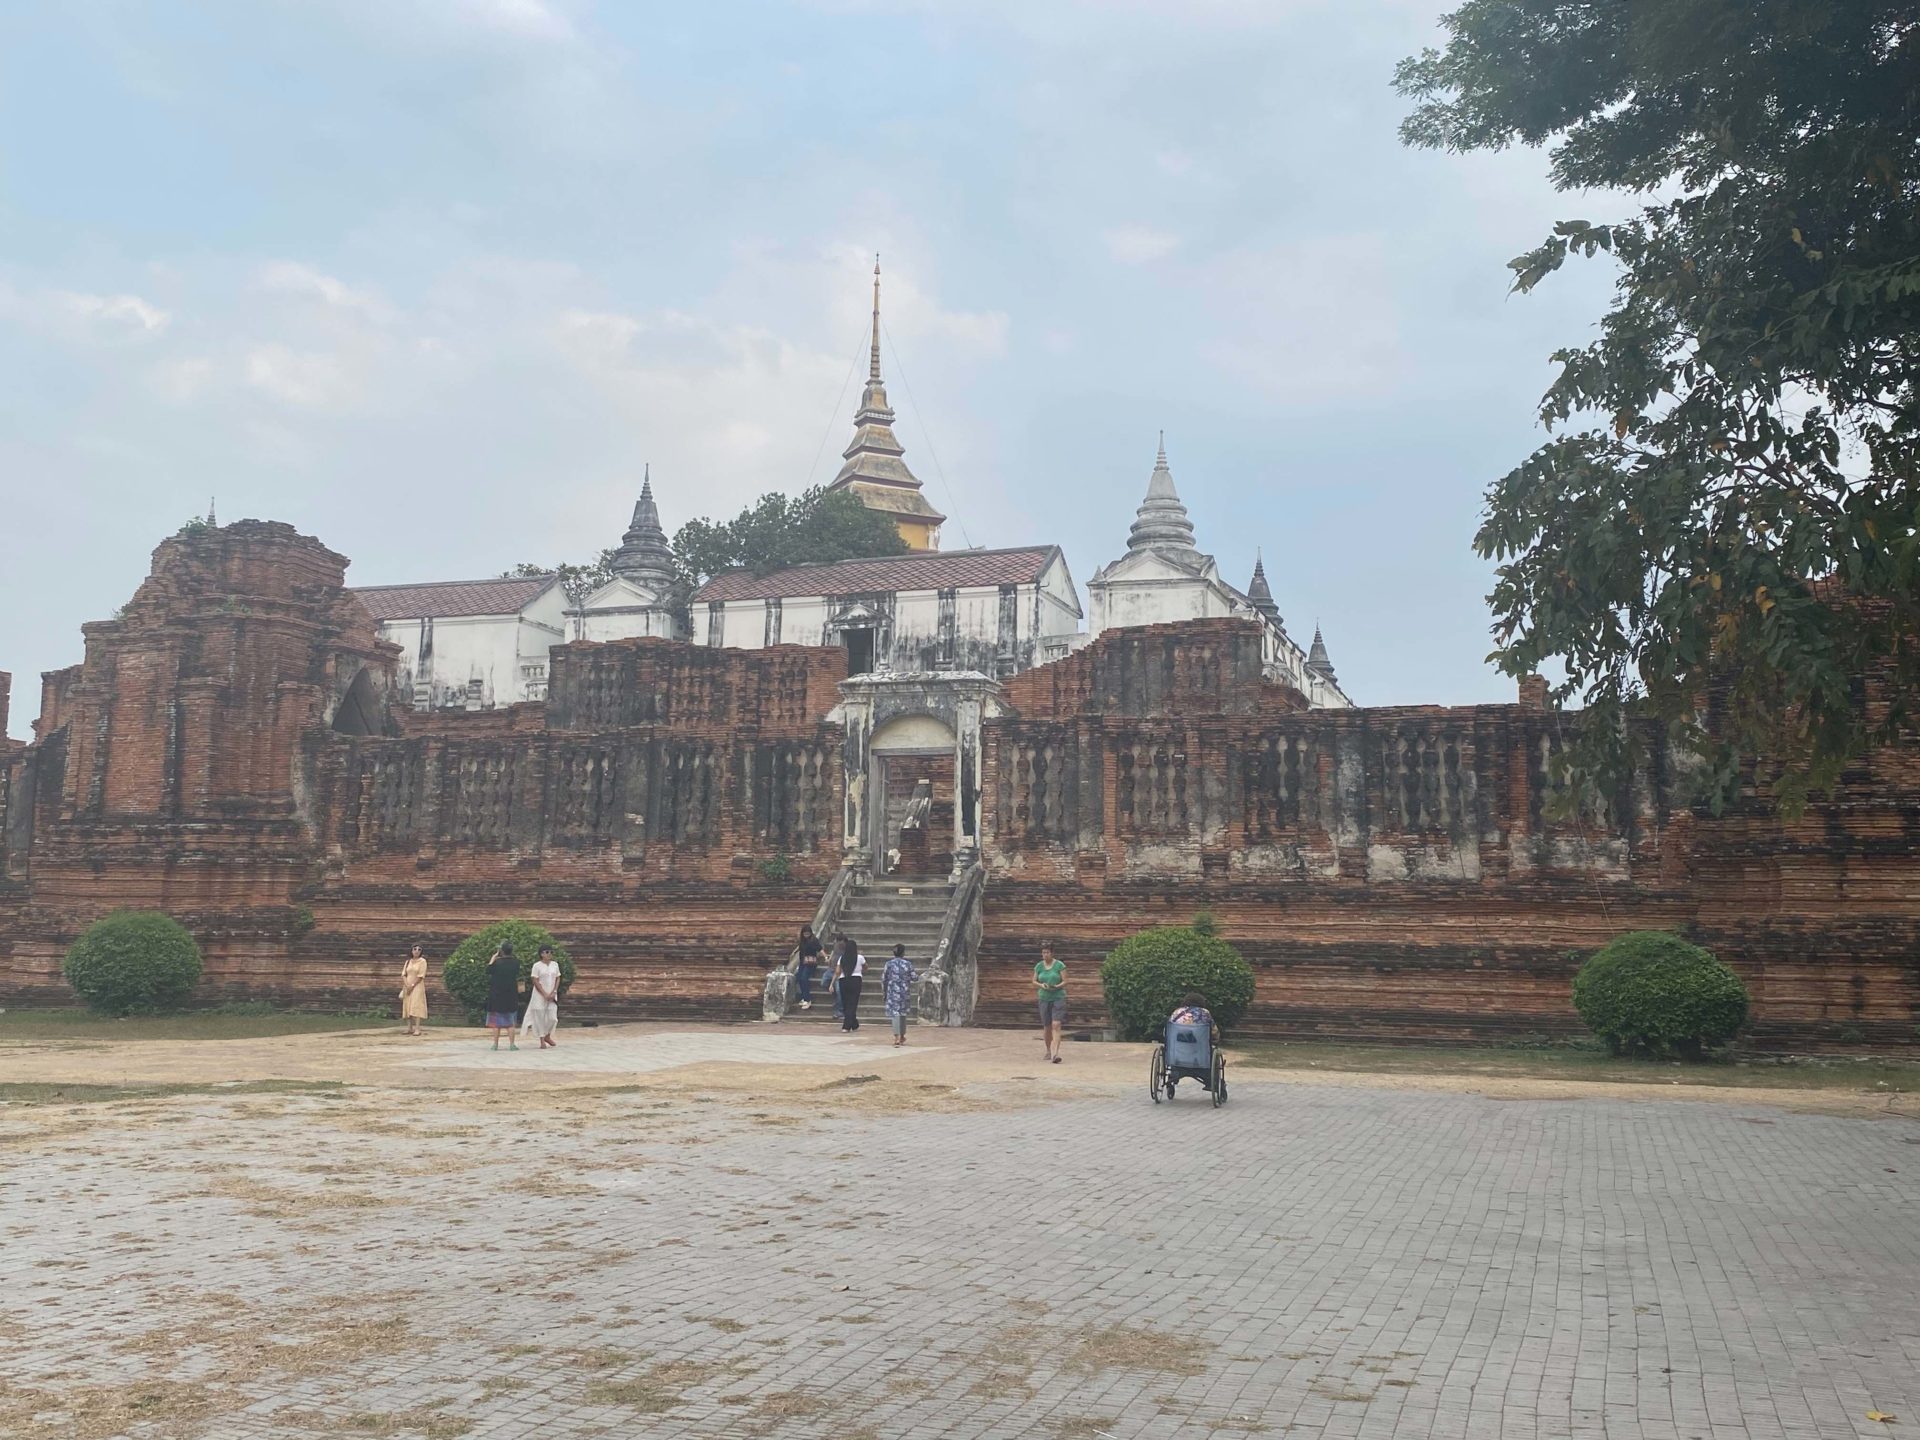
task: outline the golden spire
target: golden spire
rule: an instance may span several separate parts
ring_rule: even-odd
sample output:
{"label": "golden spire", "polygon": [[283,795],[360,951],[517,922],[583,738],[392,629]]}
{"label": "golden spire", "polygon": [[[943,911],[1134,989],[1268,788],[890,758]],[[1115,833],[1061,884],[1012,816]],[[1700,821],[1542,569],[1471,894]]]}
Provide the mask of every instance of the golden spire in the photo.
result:
{"label": "golden spire", "polygon": [[872,334],[870,358],[870,383],[879,383],[881,378],[880,361],[880,257],[876,252],[874,273],[872,324]]}

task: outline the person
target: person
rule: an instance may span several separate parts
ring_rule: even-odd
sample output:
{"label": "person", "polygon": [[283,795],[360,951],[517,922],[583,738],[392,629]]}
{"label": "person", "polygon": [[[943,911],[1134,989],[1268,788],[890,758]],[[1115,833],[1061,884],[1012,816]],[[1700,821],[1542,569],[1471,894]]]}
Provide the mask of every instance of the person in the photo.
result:
{"label": "person", "polygon": [[552,945],[542,945],[539,950],[537,959],[530,972],[530,988],[523,1031],[537,1037],[541,1049],[557,1047],[552,1033],[557,1026],[559,989],[561,974]]}
{"label": "person", "polygon": [[892,1028],[894,1047],[903,1046],[914,979],[914,967],[905,957],[903,944],[895,944],[892,957],[886,962],[882,976],[885,1007]]}
{"label": "person", "polygon": [[427,962],[421,944],[411,945],[409,958],[404,962],[400,995],[401,1016],[407,1025],[406,1035],[417,1037],[423,1034],[422,1027],[427,1018],[426,984],[427,974]]}
{"label": "person", "polygon": [[485,1023],[493,1031],[493,1049],[497,1052],[503,1030],[507,1035],[510,1049],[518,1050],[514,1034],[517,1023],[520,997],[518,967],[511,940],[504,940],[489,960],[487,968],[488,994]]}
{"label": "person", "polygon": [[839,963],[839,980],[843,1030],[851,1032],[859,1029],[858,1007],[863,985],[865,959],[852,937],[842,937],[842,946]]}
{"label": "person", "polygon": [[829,982],[833,998],[833,1013],[836,1021],[844,1021],[843,991],[840,981],[840,962],[847,949],[848,943],[845,934],[840,934],[836,938],[831,958],[829,962]]}
{"label": "person", "polygon": [[1188,992],[1171,1014],[1169,1023],[1198,1027],[1204,1024],[1208,1030],[1210,1047],[1218,1045],[1218,1025],[1206,1007],[1205,997],[1197,992]]}
{"label": "person", "polygon": [[1041,949],[1041,959],[1034,968],[1034,982],[1036,986],[1039,1013],[1047,1059],[1052,1063],[1061,1063],[1060,1046],[1062,1029],[1066,1014],[1066,974],[1064,962],[1055,959],[1051,943],[1045,943]]}
{"label": "person", "polygon": [[798,1008],[804,1010],[811,1009],[811,993],[813,981],[824,949],[810,925],[801,925],[798,946]]}

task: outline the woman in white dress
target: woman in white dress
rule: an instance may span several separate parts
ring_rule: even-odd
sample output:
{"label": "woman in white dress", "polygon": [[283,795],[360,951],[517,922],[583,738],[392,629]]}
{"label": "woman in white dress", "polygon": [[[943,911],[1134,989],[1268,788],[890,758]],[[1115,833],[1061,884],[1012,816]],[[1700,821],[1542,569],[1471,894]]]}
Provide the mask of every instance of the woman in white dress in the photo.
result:
{"label": "woman in white dress", "polygon": [[538,1038],[541,1049],[557,1046],[552,1034],[557,1026],[560,971],[551,946],[542,946],[529,975],[529,992],[522,1032]]}

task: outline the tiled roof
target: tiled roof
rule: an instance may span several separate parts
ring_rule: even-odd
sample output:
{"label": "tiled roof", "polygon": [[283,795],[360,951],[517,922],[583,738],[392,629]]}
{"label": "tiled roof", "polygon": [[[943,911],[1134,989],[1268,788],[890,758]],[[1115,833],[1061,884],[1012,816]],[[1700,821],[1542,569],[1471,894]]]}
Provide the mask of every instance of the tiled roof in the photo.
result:
{"label": "tiled roof", "polygon": [[356,588],[351,592],[361,600],[377,622],[406,619],[502,615],[515,615],[558,580],[553,575],[525,578],[498,578],[469,581],[450,581]]}
{"label": "tiled roof", "polygon": [[759,576],[745,569],[724,573],[708,581],[692,597],[697,602],[840,595],[903,590],[930,590],[1004,584],[1028,584],[1038,580],[1059,552],[1055,545],[1000,549],[920,553],[792,567]]}

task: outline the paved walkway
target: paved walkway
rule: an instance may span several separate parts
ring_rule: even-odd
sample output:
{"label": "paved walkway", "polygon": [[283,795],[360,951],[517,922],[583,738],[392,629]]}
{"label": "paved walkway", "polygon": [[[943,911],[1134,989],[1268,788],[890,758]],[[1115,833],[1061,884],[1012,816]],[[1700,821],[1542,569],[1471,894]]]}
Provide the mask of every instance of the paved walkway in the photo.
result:
{"label": "paved walkway", "polygon": [[1260,1082],[1249,1072],[1223,1112],[1196,1095],[1156,1108],[1139,1085],[1062,1097],[1036,1083],[937,1085],[876,1065],[877,1079],[746,1097],[660,1082],[553,1091],[527,1073],[520,1088],[201,1094],[0,1114],[0,1433],[284,1438],[309,1435],[963,1437],[1825,1437],[1920,1432],[1920,1126],[1724,1103],[1535,1100]]}

